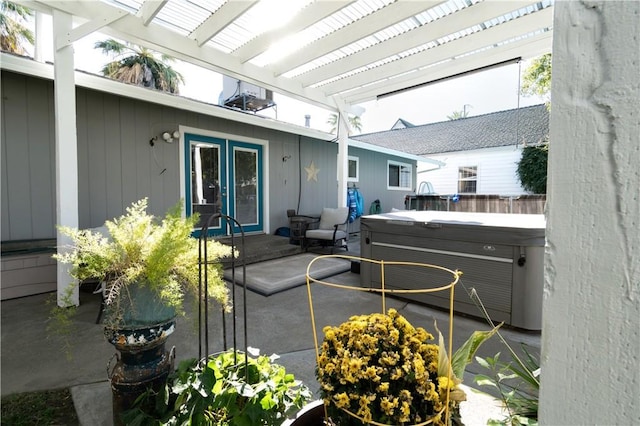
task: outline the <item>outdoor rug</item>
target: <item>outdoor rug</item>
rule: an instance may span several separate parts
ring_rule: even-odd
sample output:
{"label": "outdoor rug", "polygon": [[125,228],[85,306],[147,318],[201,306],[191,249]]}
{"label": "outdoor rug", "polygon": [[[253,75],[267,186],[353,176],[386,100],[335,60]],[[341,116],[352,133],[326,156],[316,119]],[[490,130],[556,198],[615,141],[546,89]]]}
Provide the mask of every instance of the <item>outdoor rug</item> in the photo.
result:
{"label": "outdoor rug", "polygon": [[[246,265],[246,288],[262,295],[266,296],[306,284],[306,274],[308,263],[318,255],[308,253],[297,255]],[[351,270],[350,260],[337,258],[327,258],[315,261],[310,270],[310,276],[316,279],[321,279]],[[242,284],[243,274],[242,267],[237,267],[235,273],[235,280],[237,284]],[[225,280],[232,281],[232,271],[228,269],[224,271]]]}

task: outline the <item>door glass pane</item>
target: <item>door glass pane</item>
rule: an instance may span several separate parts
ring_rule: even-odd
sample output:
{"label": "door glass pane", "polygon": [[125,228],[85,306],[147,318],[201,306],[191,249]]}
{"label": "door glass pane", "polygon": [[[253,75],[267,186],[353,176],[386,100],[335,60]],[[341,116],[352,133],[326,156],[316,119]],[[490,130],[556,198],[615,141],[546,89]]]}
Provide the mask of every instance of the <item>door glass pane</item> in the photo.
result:
{"label": "door glass pane", "polygon": [[[220,151],[219,146],[208,144],[195,143],[191,145],[191,176],[192,180],[191,191],[191,196],[192,212],[196,212],[200,213],[200,219],[196,227],[201,228],[211,215],[221,210],[220,184]],[[210,224],[210,228],[217,228],[221,225],[218,218]]]}
{"label": "door glass pane", "polygon": [[235,183],[235,193],[234,205],[235,219],[242,225],[253,225],[258,223],[258,194],[257,151],[253,150],[236,148],[234,151],[234,173],[233,180]]}

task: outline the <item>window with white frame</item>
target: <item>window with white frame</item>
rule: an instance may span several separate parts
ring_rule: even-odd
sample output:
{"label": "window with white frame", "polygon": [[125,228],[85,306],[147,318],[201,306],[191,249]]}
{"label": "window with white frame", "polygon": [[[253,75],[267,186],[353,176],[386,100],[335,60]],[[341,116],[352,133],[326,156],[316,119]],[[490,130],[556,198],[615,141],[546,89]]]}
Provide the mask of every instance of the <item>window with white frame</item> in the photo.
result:
{"label": "window with white frame", "polygon": [[391,161],[388,161],[388,184],[387,182],[388,189],[412,189],[412,165],[410,164],[403,163]]}
{"label": "window with white frame", "polygon": [[359,158],[354,156],[348,156],[348,172],[347,181],[352,182],[358,182],[359,180]]}
{"label": "window with white frame", "polygon": [[460,166],[458,174],[458,193],[477,193],[477,166]]}

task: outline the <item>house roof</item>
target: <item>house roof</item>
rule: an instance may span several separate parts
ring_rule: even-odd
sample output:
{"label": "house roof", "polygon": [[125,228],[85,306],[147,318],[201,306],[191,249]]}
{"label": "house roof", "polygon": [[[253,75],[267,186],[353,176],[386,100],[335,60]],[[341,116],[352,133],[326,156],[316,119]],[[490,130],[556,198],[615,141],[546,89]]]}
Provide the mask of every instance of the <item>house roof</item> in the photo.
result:
{"label": "house roof", "polygon": [[549,126],[549,112],[544,104],[496,112],[482,115],[380,132],[351,136],[351,139],[395,150],[402,151],[416,155],[426,155],[504,146],[525,144],[529,145],[541,143],[548,134]]}
{"label": "house roof", "polygon": [[19,4],[49,14],[60,12],[60,17],[70,15],[77,24],[71,32],[63,30],[52,37],[58,50],[94,31],[144,46],[245,82],[332,110],[343,110],[354,105],[442,79],[522,59],[528,59],[552,51],[553,0],[492,1],[470,0],[301,0],[293,1],[259,0],[232,1],[224,0],[107,0],[93,1],[15,0]]}
{"label": "house roof", "polygon": [[401,118],[399,118],[394,124],[391,129],[391,130],[405,128],[411,127],[415,127],[415,125]]}

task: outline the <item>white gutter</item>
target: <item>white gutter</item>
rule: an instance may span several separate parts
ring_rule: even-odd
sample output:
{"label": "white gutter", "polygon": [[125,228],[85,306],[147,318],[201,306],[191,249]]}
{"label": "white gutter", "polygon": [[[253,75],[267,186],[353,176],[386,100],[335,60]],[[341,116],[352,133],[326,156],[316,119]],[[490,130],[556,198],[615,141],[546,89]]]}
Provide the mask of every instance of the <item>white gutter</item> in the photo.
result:
{"label": "white gutter", "polygon": [[401,157],[419,162],[423,162],[435,165],[438,167],[430,170],[434,170],[438,168],[444,167],[446,163],[440,161],[425,157],[412,154],[374,145],[359,141],[351,139],[349,139],[349,146],[382,153]]}

